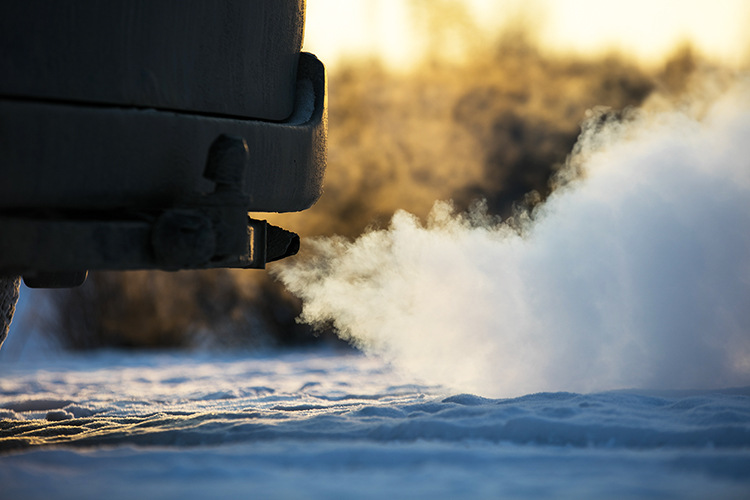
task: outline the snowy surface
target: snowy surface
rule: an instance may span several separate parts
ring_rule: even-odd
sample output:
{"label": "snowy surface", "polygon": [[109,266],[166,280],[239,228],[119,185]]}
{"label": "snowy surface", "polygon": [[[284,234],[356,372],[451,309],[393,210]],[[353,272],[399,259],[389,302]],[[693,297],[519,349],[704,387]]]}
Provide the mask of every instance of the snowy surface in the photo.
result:
{"label": "snowy surface", "polygon": [[252,355],[163,353],[155,354],[107,352],[85,357],[63,354],[45,359],[5,359],[0,368],[0,498],[273,498],[665,498],[747,498],[750,493],[750,388],[719,391],[562,393],[539,393],[511,399],[488,399],[467,394],[453,394],[405,379],[380,360],[347,351],[320,350]]}

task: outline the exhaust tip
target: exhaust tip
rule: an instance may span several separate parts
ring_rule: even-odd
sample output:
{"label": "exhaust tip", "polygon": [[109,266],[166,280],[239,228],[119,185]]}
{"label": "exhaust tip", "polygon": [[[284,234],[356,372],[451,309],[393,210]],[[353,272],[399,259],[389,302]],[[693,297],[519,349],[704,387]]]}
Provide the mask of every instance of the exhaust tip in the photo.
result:
{"label": "exhaust tip", "polygon": [[266,262],[273,262],[297,254],[300,248],[300,238],[297,234],[279,227],[268,224],[267,226],[266,241]]}

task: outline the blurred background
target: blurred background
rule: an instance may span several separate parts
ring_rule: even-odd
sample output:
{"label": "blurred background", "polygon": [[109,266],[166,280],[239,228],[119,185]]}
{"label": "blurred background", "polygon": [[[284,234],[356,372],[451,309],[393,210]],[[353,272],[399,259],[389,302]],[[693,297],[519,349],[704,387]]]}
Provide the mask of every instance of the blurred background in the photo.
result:
{"label": "blurred background", "polygon": [[[336,234],[354,238],[369,228],[385,227],[395,210],[402,208],[424,218],[436,200],[452,200],[461,211],[484,199],[490,212],[504,218],[544,200],[551,190],[550,180],[572,150],[587,110],[600,106],[616,109],[679,104],[708,81],[713,85],[727,85],[750,67],[750,3],[740,0],[636,0],[609,2],[589,0],[308,0],[305,50],[314,53],[327,65],[329,80],[329,152],[324,197],[310,210],[296,214],[254,214],[302,235],[302,251],[293,259],[305,259],[304,238]],[[324,342],[339,344],[332,332],[315,332],[295,322],[301,304],[265,271],[214,270],[170,273],[163,272],[91,273],[85,285],[74,290],[34,291],[21,321],[65,349],[129,348],[254,349]],[[15,324],[10,337],[25,335]]]}

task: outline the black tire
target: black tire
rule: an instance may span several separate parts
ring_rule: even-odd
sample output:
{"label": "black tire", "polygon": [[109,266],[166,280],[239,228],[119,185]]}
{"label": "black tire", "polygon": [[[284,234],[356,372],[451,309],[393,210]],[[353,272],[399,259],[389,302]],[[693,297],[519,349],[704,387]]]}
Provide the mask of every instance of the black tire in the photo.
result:
{"label": "black tire", "polygon": [[14,313],[19,294],[21,277],[8,277],[0,276],[0,348],[7,336]]}

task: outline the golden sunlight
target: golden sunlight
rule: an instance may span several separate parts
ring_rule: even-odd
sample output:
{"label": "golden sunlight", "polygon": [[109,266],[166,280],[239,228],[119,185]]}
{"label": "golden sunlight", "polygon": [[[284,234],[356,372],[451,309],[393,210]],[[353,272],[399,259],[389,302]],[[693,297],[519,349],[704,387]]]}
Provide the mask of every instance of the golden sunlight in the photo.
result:
{"label": "golden sunlight", "polygon": [[750,59],[750,37],[744,27],[750,24],[750,3],[743,0],[632,0],[626,1],[568,0],[308,0],[305,50],[315,53],[330,66],[341,60],[374,56],[380,57],[392,68],[406,68],[427,55],[434,55],[436,41],[440,43],[439,56],[446,58],[455,58],[475,50],[476,46],[466,45],[466,37],[455,33],[456,25],[472,30],[474,39],[491,40],[505,29],[521,30],[533,38],[542,49],[555,54],[580,54],[597,55],[609,51],[635,56],[643,63],[658,63],[677,46],[688,42],[704,56],[728,65],[746,65]]}

